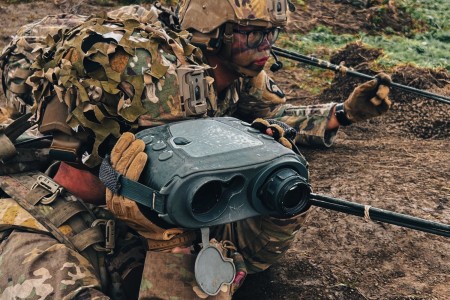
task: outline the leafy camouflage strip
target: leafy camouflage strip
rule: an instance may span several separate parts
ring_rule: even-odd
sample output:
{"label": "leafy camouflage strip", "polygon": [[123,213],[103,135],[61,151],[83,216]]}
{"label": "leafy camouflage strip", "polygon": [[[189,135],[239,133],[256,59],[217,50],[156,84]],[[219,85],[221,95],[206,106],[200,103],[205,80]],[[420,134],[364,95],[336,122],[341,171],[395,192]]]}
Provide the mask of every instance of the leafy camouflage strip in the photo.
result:
{"label": "leafy camouflage strip", "polygon": [[95,142],[90,156],[85,163],[89,166],[97,165],[100,161],[98,147],[111,135],[117,138],[121,132],[131,130],[139,124],[145,126],[154,126],[182,119],[184,115],[181,106],[176,68],[183,60],[193,64],[202,60],[200,51],[185,42],[186,31],[179,34],[164,31],[157,23],[144,25],[135,19],[120,21],[98,18],[92,18],[65,34],[58,46],[53,58],[45,61],[36,61],[32,66],[38,69],[27,81],[33,88],[33,97],[38,101],[38,117],[46,102],[54,94],[67,105],[69,112],[68,124],[75,129],[80,126],[93,132],[95,136]]}
{"label": "leafy camouflage strip", "polygon": [[0,287],[0,293],[3,299],[71,299],[83,295],[83,299],[110,299],[100,292],[100,282],[96,279],[94,270],[87,260],[79,254],[58,243],[46,235],[17,231],[13,231],[7,238],[0,241]]}
{"label": "leafy camouflage strip", "polygon": [[158,10],[153,5],[148,9],[142,6],[138,5],[128,5],[109,12],[107,14],[108,17],[114,19],[119,19],[124,20],[132,18],[136,18],[139,22],[144,23],[154,23],[158,21]]}
{"label": "leafy camouflage strip", "polygon": [[22,110],[28,105],[28,110],[33,105],[33,101],[31,97],[31,89],[25,82],[32,72],[30,69],[31,64],[54,45],[55,36],[66,30],[82,23],[87,18],[83,16],[69,14],[47,16],[35,22],[22,26],[9,44],[3,49],[0,64],[3,70],[3,88],[9,105],[19,110],[19,106]]}
{"label": "leafy camouflage strip", "polygon": [[337,130],[326,130],[326,129],[334,103],[305,106],[295,106],[290,104],[286,104],[286,98],[284,94],[271,78],[263,70],[256,78],[242,80],[242,91],[238,107],[238,112],[244,116],[250,121],[262,116],[268,118],[275,118],[289,125],[298,131],[295,141],[298,144],[302,145],[325,146],[329,147],[333,143]]}
{"label": "leafy camouflage strip", "polygon": [[[7,103],[5,105],[14,109],[14,113],[21,112],[28,112],[33,104],[33,100],[31,96],[31,89],[25,82],[32,72],[30,69],[31,64],[37,59],[41,59],[42,54],[50,50],[58,39],[55,35],[60,35],[65,31],[81,24],[88,18],[87,16],[70,14],[61,14],[57,15],[50,15],[39,20],[23,26],[19,29],[11,42],[3,49],[0,61],[0,65],[3,70],[3,89],[6,96]],[[158,15],[156,8],[152,6],[150,10],[138,5],[130,5],[108,12],[108,16],[112,18],[123,19],[136,18],[141,22],[149,23],[157,21]]]}
{"label": "leafy camouflage strip", "polygon": [[308,211],[297,216],[287,219],[280,219],[269,217],[255,217],[228,224],[214,228],[214,235],[217,240],[229,240],[235,244],[239,252],[242,254],[248,273],[254,273],[265,270],[280,259],[289,248],[297,232],[305,221],[308,215]]}

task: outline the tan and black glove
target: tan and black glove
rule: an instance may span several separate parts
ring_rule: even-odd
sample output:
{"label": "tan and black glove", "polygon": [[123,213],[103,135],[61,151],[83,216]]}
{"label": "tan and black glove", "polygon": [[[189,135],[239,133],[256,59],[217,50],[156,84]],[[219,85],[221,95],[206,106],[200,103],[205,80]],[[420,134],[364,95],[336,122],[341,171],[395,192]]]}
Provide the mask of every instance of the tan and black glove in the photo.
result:
{"label": "tan and black glove", "polygon": [[[383,114],[388,111],[392,104],[391,100],[388,97],[389,91],[389,87],[392,81],[390,76],[384,73],[380,73],[372,80],[358,86],[354,90],[347,100],[343,104],[336,106],[336,115],[341,125],[349,125],[349,124],[369,119]],[[345,117],[347,118],[349,122],[345,122]],[[346,115],[338,115],[344,113]]]}
{"label": "tan and black glove", "polygon": [[[184,246],[191,245],[197,236],[194,231],[181,228],[165,228],[161,227],[155,223],[142,212],[135,201],[122,196],[115,192],[115,183],[110,180],[111,175],[107,167],[103,173],[101,167],[100,176],[106,187],[106,203],[108,208],[116,217],[124,222],[146,239],[148,248],[157,251],[168,251],[177,246]],[[144,141],[135,138],[134,134],[126,131],[119,139],[111,151],[109,164],[115,171],[129,179],[135,181],[139,181],[139,178],[145,167],[148,159],[145,149],[145,145]]]}
{"label": "tan and black glove", "polygon": [[[297,133],[295,129],[284,123],[280,121],[272,119],[267,119],[257,118],[252,122],[251,127],[258,129],[262,133],[268,134],[272,136],[275,140],[287,148],[293,150],[295,149],[295,145],[293,141]],[[267,129],[271,129],[271,134],[268,133]]]}
{"label": "tan and black glove", "polygon": [[[131,180],[138,181],[147,161],[147,155],[144,150],[145,148],[145,143],[141,140],[135,138],[134,134],[126,131],[119,139],[111,151],[110,160],[111,166],[118,172]],[[106,188],[106,201],[108,209],[114,213],[118,218],[124,220],[136,230],[145,230],[145,226],[141,226],[149,221],[141,214],[136,205],[135,202],[117,194],[115,194],[110,190]]]}

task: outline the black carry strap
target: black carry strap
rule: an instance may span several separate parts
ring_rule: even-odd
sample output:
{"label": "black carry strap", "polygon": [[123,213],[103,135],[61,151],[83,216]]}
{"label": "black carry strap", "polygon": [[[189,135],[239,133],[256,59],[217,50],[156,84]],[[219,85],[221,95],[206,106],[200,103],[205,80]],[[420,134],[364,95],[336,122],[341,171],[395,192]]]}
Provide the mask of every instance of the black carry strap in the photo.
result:
{"label": "black carry strap", "polygon": [[147,207],[161,214],[165,213],[165,195],[160,194],[159,192],[151,188],[136,181],[130,180],[115,170],[111,165],[110,160],[110,156],[106,155],[100,167],[99,178],[108,189],[115,194],[123,196]]}

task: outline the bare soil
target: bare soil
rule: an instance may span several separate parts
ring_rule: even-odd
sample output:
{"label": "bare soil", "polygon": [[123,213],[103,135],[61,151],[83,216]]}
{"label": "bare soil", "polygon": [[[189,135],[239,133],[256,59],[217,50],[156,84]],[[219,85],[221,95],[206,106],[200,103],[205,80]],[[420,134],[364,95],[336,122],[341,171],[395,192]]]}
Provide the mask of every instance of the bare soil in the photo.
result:
{"label": "bare soil", "polygon": [[[281,261],[262,273],[248,276],[244,285],[235,295],[234,299],[450,299],[450,244],[448,238],[378,222],[315,207],[306,224],[298,233],[292,247]],[[335,145],[328,149],[301,148],[310,165],[311,183],[315,193],[327,195],[443,223],[450,224],[450,142],[449,105],[392,90],[393,108],[383,117],[340,129]],[[381,11],[379,6],[363,9],[330,1],[310,1],[292,14],[288,32],[306,32],[318,24],[330,25],[339,33],[364,31],[371,33],[384,28],[377,23],[387,24],[400,34],[415,26],[409,17],[396,9],[392,0]],[[0,4],[0,47],[4,46],[20,26],[49,14],[56,14],[62,10],[86,14],[108,10],[110,7],[92,5],[86,2],[67,2],[56,6],[52,1],[10,4],[2,0]],[[312,83],[314,79],[304,77],[304,69],[299,66],[277,72],[273,76],[286,93],[290,102],[310,104],[333,101],[343,102],[360,80],[347,77],[335,77],[332,85],[319,96],[315,96],[301,89],[301,82]],[[450,75],[445,71],[417,69],[406,65],[397,67],[391,74],[395,81],[450,97]],[[332,63],[344,63],[366,74],[375,74],[370,63],[381,53],[358,44],[353,44],[332,56]],[[331,71],[320,76],[335,76]]]}

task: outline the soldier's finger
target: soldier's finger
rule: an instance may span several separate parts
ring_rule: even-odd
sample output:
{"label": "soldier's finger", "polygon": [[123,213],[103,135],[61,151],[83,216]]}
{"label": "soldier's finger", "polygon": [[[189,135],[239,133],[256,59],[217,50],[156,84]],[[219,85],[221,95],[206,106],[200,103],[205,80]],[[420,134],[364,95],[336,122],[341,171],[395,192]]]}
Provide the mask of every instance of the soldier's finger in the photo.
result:
{"label": "soldier's finger", "polygon": [[260,132],[265,133],[268,126],[270,126],[269,122],[261,118],[257,118],[252,122],[251,127],[258,129]]}
{"label": "soldier's finger", "polygon": [[292,150],[292,146],[288,139],[284,138],[286,137],[282,137],[277,141],[281,144],[287,148]]}
{"label": "soldier's finger", "polygon": [[388,96],[390,89],[389,87],[384,85],[380,85],[377,91],[376,96],[378,99],[383,100]]}
{"label": "soldier's finger", "polygon": [[132,161],[128,169],[125,174],[126,177],[132,180],[133,180],[137,181],[139,178],[146,164],[148,156],[145,152],[141,152],[136,155],[136,156]]}
{"label": "soldier's finger", "polygon": [[384,101],[388,108],[390,108],[392,105],[392,100],[388,97],[387,96],[384,100]]}
{"label": "soldier's finger", "polygon": [[273,133],[272,135],[275,140],[277,140],[282,137],[284,136],[284,131],[282,127],[276,124],[273,124],[268,127],[271,129],[272,129]]}
{"label": "soldier's finger", "polygon": [[204,293],[200,288],[199,286],[193,286],[193,290],[198,297],[202,299],[204,299],[208,298],[208,294]]}
{"label": "soldier's finger", "polygon": [[129,132],[126,132],[122,134],[122,135],[116,143],[111,152],[111,165],[116,168],[116,165],[120,158],[121,158],[123,153],[135,139],[135,135]]}
{"label": "soldier's finger", "polygon": [[117,171],[122,174],[125,174],[131,163],[136,156],[139,153],[144,151],[145,147],[145,142],[139,139],[138,139],[134,141],[133,141],[125,151],[123,151],[122,155],[118,161],[116,166],[115,167],[116,171]]}
{"label": "soldier's finger", "polygon": [[383,73],[380,73],[375,76],[381,85],[383,85],[390,86],[392,82],[391,76],[387,74],[382,72]]}
{"label": "soldier's finger", "polygon": [[360,92],[372,91],[376,89],[378,85],[378,83],[377,79],[373,79],[373,80],[368,81],[362,84],[357,87],[356,87],[355,91]]}
{"label": "soldier's finger", "polygon": [[370,100],[371,103],[375,106],[379,106],[382,102],[384,100],[379,99],[376,97],[372,97]]}

